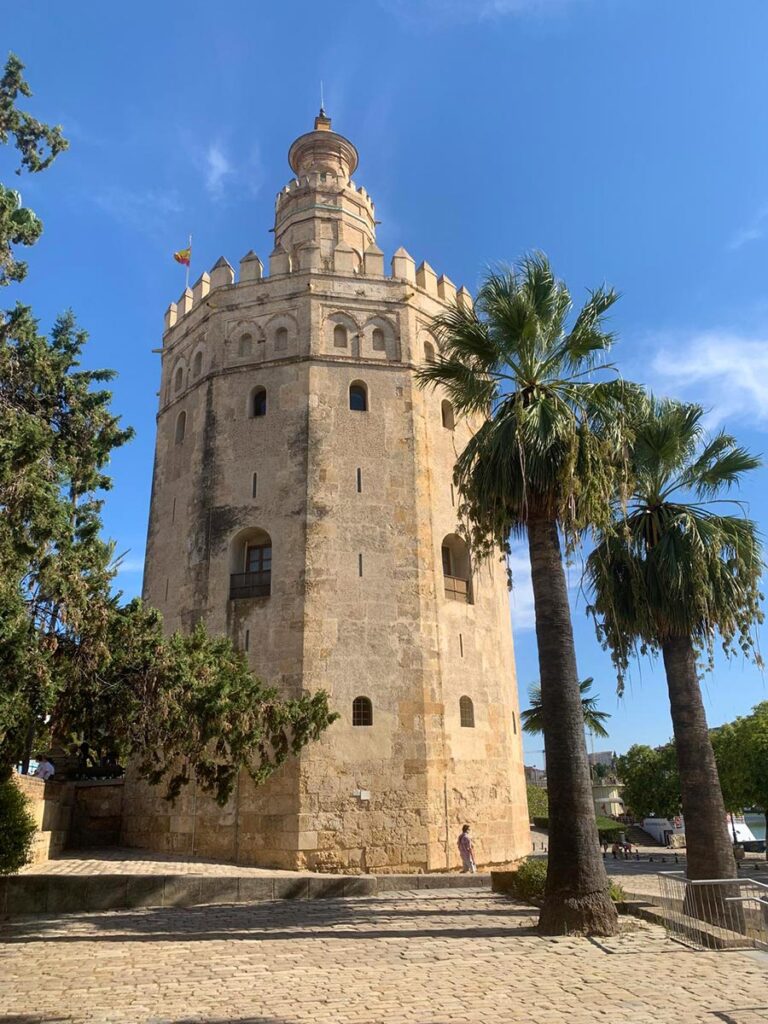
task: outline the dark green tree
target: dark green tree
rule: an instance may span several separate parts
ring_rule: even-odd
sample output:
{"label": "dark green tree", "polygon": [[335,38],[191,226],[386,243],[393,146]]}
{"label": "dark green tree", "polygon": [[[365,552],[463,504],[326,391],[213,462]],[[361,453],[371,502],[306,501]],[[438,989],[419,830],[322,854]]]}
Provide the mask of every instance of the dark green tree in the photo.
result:
{"label": "dark green tree", "polygon": [[456,306],[434,322],[441,346],[441,358],[419,370],[420,385],[443,387],[458,413],[484,418],[456,464],[455,473],[472,548],[476,556],[507,550],[511,535],[527,535],[533,585],[550,811],[550,845],[546,895],[539,922],[540,931],[551,935],[570,931],[612,935],[619,927],[598,845],[569,602],[563,562],[563,545],[576,546],[585,528],[605,523],[621,471],[622,403],[632,390],[614,376],[593,378],[613,340],[604,319],[618,296],[610,289],[598,288],[573,318],[571,296],[543,255],[525,257],[516,268],[487,275],[473,308]]}
{"label": "dark green tree", "polygon": [[654,749],[645,745],[633,745],[625,754],[617,757],[617,773],[624,787],[622,796],[626,807],[639,819],[647,817],[674,817],[680,813],[680,783],[674,744],[668,744]]}
{"label": "dark green tree", "polygon": [[[0,81],[0,144],[7,144],[12,139],[21,157],[17,175],[25,170],[31,173],[37,173],[47,168],[68,145],[59,126],[46,125],[18,108],[18,97],[31,97],[31,92],[23,76],[24,66],[15,54],[10,54]],[[13,247],[18,245],[29,246],[36,242],[42,231],[42,224],[34,212],[23,206],[20,193],[0,183],[0,286],[23,280],[27,271],[27,264],[14,258]]]}
{"label": "dark green tree", "polygon": [[726,651],[736,647],[748,655],[754,651],[753,630],[762,619],[759,585],[763,568],[761,547],[755,526],[740,510],[730,515],[722,509],[725,494],[761,462],[724,432],[708,438],[702,426],[703,410],[697,405],[647,398],[639,407],[632,446],[633,484],[627,501],[617,502],[615,523],[600,531],[597,546],[587,559],[586,576],[593,595],[592,610],[602,642],[610,648],[621,680],[634,650],[662,653],[668,686],[686,832],[688,876],[693,879],[734,878],[736,869],[720,785],[699,683],[697,661],[700,654],[712,656],[715,634],[719,633]]}

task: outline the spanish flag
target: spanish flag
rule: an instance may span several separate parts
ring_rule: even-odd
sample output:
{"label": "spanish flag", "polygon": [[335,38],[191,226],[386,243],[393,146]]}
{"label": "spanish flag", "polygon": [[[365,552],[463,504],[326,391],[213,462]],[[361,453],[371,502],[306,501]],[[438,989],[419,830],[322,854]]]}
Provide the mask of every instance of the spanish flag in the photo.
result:
{"label": "spanish flag", "polygon": [[174,260],[178,263],[189,267],[191,262],[191,247],[189,247],[178,251],[173,254]]}

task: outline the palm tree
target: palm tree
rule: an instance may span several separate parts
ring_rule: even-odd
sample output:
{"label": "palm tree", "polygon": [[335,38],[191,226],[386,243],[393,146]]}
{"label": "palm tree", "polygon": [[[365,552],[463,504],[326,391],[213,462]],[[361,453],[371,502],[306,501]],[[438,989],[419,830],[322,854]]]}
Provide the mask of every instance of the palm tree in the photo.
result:
{"label": "palm tree", "polygon": [[439,359],[417,371],[420,385],[444,388],[458,413],[484,419],[455,464],[454,476],[462,497],[461,511],[476,556],[507,551],[511,535],[527,534],[533,585],[550,808],[550,839],[547,881],[539,928],[546,935],[574,931],[590,934],[614,934],[618,922],[598,846],[569,603],[562,557],[561,536],[569,547],[575,545],[583,528],[605,521],[616,480],[621,421],[615,410],[626,389],[618,379],[592,381],[592,370],[613,341],[604,327],[605,314],[618,298],[613,290],[597,288],[568,327],[572,303],[566,286],[555,278],[547,258],[538,254],[523,258],[517,267],[489,273],[481,287],[474,308],[455,307],[435,319],[441,351]]}
{"label": "palm tree", "polygon": [[[600,695],[588,695],[594,681],[591,676],[579,683],[584,726],[591,735],[606,738],[610,735],[603,724],[611,715],[598,709],[597,701]],[[541,691],[540,684],[536,683],[529,686],[529,708],[520,714],[523,731],[531,734],[541,734],[544,728],[543,723]]]}
{"label": "palm tree", "polygon": [[703,411],[700,406],[649,397],[641,405],[633,446],[634,480],[626,507],[617,509],[612,529],[602,530],[585,568],[593,599],[592,612],[601,638],[610,648],[622,681],[630,655],[638,646],[642,653],[661,651],[667,678],[686,829],[688,878],[697,879],[735,877],[736,871],[723,800],[698,679],[697,654],[705,652],[711,665],[715,632],[719,632],[725,648],[753,651],[753,627],[761,620],[759,585],[762,568],[761,548],[754,523],[741,514],[728,515],[716,509],[726,491],[761,463],[724,432],[708,439],[702,425]]}

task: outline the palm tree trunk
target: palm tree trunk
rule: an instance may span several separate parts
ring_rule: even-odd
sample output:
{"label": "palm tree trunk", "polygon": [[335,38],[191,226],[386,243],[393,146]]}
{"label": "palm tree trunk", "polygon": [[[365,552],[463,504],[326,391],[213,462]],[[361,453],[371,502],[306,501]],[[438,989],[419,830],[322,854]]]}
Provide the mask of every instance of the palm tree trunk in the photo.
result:
{"label": "palm tree trunk", "polygon": [[[713,749],[709,735],[696,666],[696,657],[690,637],[678,637],[663,643],[662,648],[667,679],[681,790],[681,800],[685,826],[688,880],[736,879],[738,875]],[[745,933],[745,919],[738,886],[720,885],[688,885],[682,909],[685,914],[717,925],[734,932]]]}
{"label": "palm tree trunk", "polygon": [[680,780],[687,849],[687,877],[692,879],[736,878],[737,871],[713,749],[709,735],[696,666],[696,658],[692,642],[687,636],[667,640],[662,646],[668,689]]}
{"label": "palm tree trunk", "polygon": [[610,898],[608,881],[599,847],[584,730],[584,720],[577,671],[569,603],[557,526],[552,519],[533,517],[527,523],[540,672],[549,808],[549,855],[545,897],[538,927],[543,934],[562,934],[566,932],[612,936],[618,929],[618,916]]}

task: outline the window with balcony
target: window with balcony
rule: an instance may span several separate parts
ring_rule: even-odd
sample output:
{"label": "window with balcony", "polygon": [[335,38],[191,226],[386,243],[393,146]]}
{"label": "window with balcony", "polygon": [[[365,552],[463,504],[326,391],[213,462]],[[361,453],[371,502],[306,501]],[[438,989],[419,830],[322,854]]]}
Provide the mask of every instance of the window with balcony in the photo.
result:
{"label": "window with balcony", "polygon": [[272,546],[270,535],[258,528],[244,531],[236,537],[232,545],[230,564],[230,599],[257,598],[269,597],[271,593]]}
{"label": "window with balcony", "polygon": [[444,589],[446,598],[466,603],[473,603],[471,583],[471,566],[469,552],[466,542],[455,533],[444,538],[441,547],[441,556],[444,581]]}

